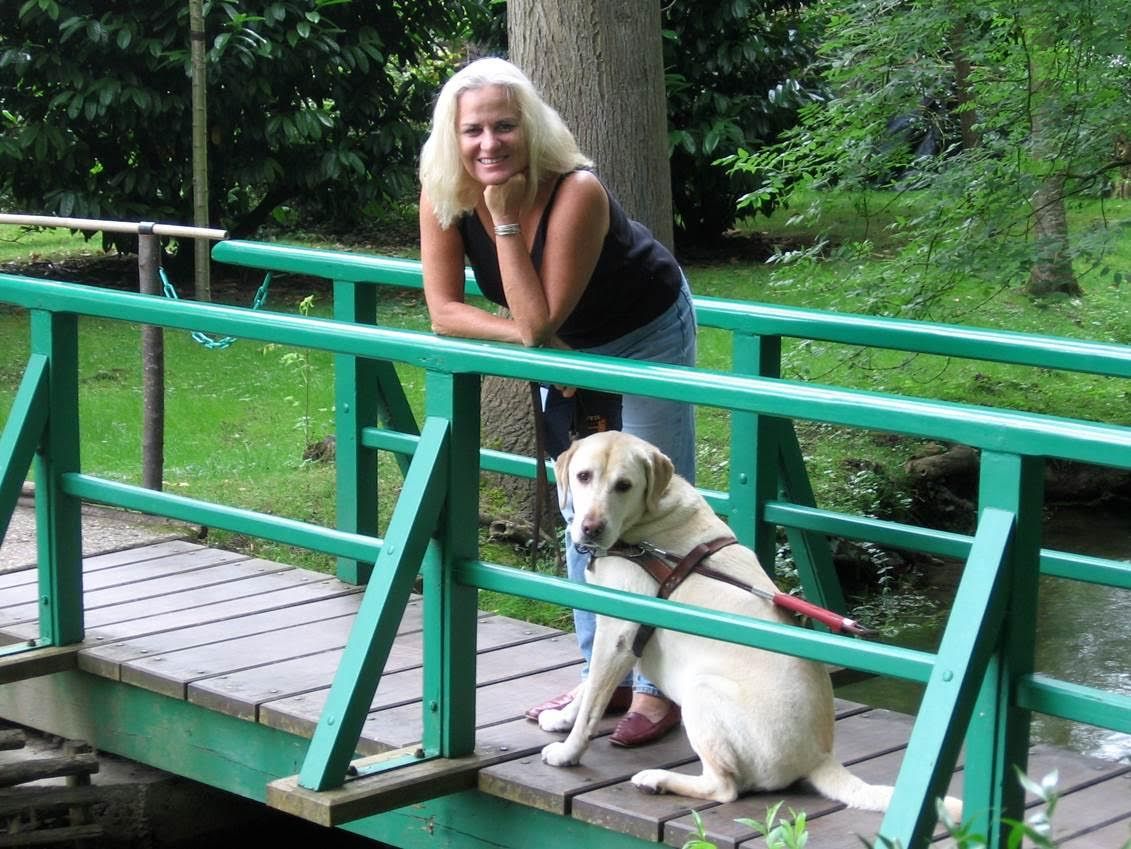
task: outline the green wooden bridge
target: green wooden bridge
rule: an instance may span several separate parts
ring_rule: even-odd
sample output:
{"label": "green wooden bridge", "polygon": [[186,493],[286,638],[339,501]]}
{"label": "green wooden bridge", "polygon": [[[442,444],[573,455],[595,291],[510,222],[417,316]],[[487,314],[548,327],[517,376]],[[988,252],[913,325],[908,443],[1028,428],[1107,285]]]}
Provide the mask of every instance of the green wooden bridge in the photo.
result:
{"label": "green wooden bridge", "polygon": [[[936,824],[934,799],[948,792],[964,796],[968,821],[995,847],[1005,846],[1004,818],[1022,818],[1028,799],[1014,772],[1061,771],[1062,847],[1117,849],[1131,833],[1131,765],[1099,762],[1029,743],[1033,711],[1131,734],[1131,697],[1044,675],[1034,664],[1040,575],[1131,589],[1131,564],[1042,548],[1043,466],[1051,458],[1131,470],[1131,427],[796,382],[780,378],[782,338],[807,339],[1131,378],[1131,347],[697,298],[698,323],[732,334],[733,368],[721,372],[447,338],[380,326],[376,285],[421,286],[418,262],[233,240],[213,248],[219,262],[333,280],[332,320],[257,311],[0,275],[0,300],[29,314],[31,350],[0,438],[0,533],[7,525],[29,467],[37,478],[38,568],[0,574],[0,715],[260,801],[301,817],[401,847],[680,846],[696,833],[695,811],[717,846],[764,847],[764,837],[735,818],[757,816],[778,799],[810,816],[810,846],[848,847],[878,835],[907,847],[952,843]],[[844,604],[828,548],[832,536],[965,561],[951,614],[935,652],[758,621],[567,581],[479,559],[478,492],[480,470],[533,477],[535,461],[481,448],[478,387],[485,374],[670,398],[730,411],[731,437],[728,487],[704,493],[716,511],[770,564],[779,527],[788,535],[806,598],[835,609]],[[638,750],[620,751],[597,739],[581,767],[564,770],[543,766],[537,754],[550,737],[521,717],[526,704],[577,681],[573,636],[477,610],[479,588],[513,594],[796,655],[841,668],[925,685],[915,718],[838,701],[838,755],[865,779],[896,784],[887,815],[848,811],[797,788],[725,805],[636,793],[626,779],[643,766],[697,767],[682,733]],[[334,354],[338,520],[332,529],[130,485],[85,474],[80,464],[78,322],[84,316],[319,349]],[[970,536],[823,510],[815,505],[792,422],[808,421],[970,445],[980,451],[977,529]],[[322,575],[180,541],[83,559],[80,512],[83,501],[105,504],[300,546],[337,557],[338,575]],[[405,476],[386,528],[377,529],[378,451],[394,452]],[[423,421],[417,423],[396,374],[398,363],[424,369],[426,393]]]}

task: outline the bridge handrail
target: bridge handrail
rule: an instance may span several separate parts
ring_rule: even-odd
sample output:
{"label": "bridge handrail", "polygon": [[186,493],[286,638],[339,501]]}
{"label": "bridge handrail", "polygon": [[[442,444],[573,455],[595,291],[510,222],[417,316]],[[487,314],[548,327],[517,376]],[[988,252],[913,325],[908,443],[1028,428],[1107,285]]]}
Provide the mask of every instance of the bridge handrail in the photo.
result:
{"label": "bridge handrail", "polygon": [[[418,331],[344,324],[338,321],[207,303],[194,303],[0,273],[0,300],[27,308],[125,320],[176,329],[197,330],[369,358],[388,359],[428,369],[456,372],[468,371],[538,382],[558,382],[612,392],[626,391],[700,405],[794,418],[959,442],[982,448],[996,449],[1008,444],[1008,436],[1025,436],[1028,441],[1021,453],[1131,469],[1131,430],[1089,421],[806,383],[729,374],[660,363],[650,363],[550,349],[524,349],[522,357],[514,357],[515,346],[438,336]],[[893,422],[907,418],[911,425],[894,429]]]}
{"label": "bridge handrail", "polygon": [[[696,295],[693,299],[699,326],[757,335],[770,335],[1061,370],[1117,377],[1131,377],[1131,346],[1046,335],[1039,335],[933,322],[924,322],[732,300]],[[232,240],[215,244],[212,257],[220,262],[265,270],[302,274],[355,283],[422,289],[422,267],[419,260],[270,243]],[[466,293],[481,295],[470,269],[465,270]]]}
{"label": "bridge handrail", "polygon": [[[11,440],[5,425],[0,451],[26,457],[43,401],[76,397],[76,316],[84,315],[185,330],[199,330],[331,352],[361,361],[394,361],[422,367],[441,390],[434,410],[414,446],[412,466],[388,532],[394,546],[361,534],[306,525],[105,481],[79,473],[74,422],[46,430],[61,461],[45,475],[44,497],[63,495],[143,508],[174,517],[207,510],[220,526],[243,523],[315,546],[325,544],[377,561],[366,597],[386,601],[360,613],[341,665],[300,776],[304,786],[323,790],[325,780],[343,775],[359,731],[372,694],[363,693],[376,655],[387,649],[368,635],[388,635],[397,600],[406,599],[422,561],[428,585],[447,599],[441,649],[431,649],[443,670],[434,674],[426,657],[425,693],[462,693],[473,667],[474,589],[485,588],[623,614],[631,619],[925,682],[928,686],[908,750],[923,755],[906,759],[896,786],[897,798],[883,831],[916,846],[934,818],[928,803],[946,778],[961,742],[952,726],[972,727],[967,743],[967,798],[1004,798],[1010,757],[1024,757],[1027,735],[1011,717],[1016,707],[1105,722],[1118,729],[1131,729],[1131,699],[1032,675],[1031,633],[1036,613],[1036,574],[1039,570],[1037,477],[1046,456],[1131,469],[1131,427],[775,379],[539,349],[516,352],[514,346],[440,337],[419,332],[155,297],[0,274],[0,300],[31,310],[34,368],[20,404],[28,423]],[[440,526],[444,560],[426,558],[444,500],[465,511],[478,481],[472,446],[460,424],[477,403],[478,375],[493,375],[676,399],[779,421],[803,419],[965,443],[982,449],[981,518],[959,589],[964,620],[949,623],[937,655],[806,631],[802,636],[761,623],[509,570],[473,559],[474,523],[449,521]],[[474,741],[472,719],[441,699],[436,717],[425,717],[429,754],[463,754]],[[1074,359],[1079,371],[1093,354],[1109,374],[1120,375],[1125,352],[1114,345]],[[1094,564],[1088,579],[1125,586],[1128,567]],[[801,524],[815,516],[763,497],[759,507]],[[0,517],[13,499],[10,468],[0,478]],[[991,657],[1006,658],[1013,679],[988,674]],[[74,589],[74,550],[63,550],[67,575],[60,587]],[[1013,814],[1020,800],[1008,797],[1001,807]],[[970,718],[976,694],[979,706],[976,731]],[[988,752],[1006,738],[1006,754]],[[961,549],[966,541],[947,539],[942,544]],[[855,527],[866,532],[879,528],[857,520]]]}

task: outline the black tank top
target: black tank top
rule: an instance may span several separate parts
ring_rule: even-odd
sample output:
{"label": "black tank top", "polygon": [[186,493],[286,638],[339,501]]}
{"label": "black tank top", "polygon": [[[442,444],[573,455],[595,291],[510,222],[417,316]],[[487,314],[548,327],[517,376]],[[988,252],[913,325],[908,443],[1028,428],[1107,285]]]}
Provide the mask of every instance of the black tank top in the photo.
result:
{"label": "black tank top", "polygon": [[[682,273],[674,257],[643,225],[630,219],[606,186],[609,201],[610,223],[595,269],[575,309],[559,328],[559,337],[572,348],[586,348],[604,344],[643,326],[662,314],[674,303],[680,289]],[[480,289],[488,299],[502,306],[506,305],[495,246],[473,210],[460,218],[459,226],[468,259]],[[563,175],[555,185],[539,223],[531,251],[534,268],[540,272],[548,221]]]}

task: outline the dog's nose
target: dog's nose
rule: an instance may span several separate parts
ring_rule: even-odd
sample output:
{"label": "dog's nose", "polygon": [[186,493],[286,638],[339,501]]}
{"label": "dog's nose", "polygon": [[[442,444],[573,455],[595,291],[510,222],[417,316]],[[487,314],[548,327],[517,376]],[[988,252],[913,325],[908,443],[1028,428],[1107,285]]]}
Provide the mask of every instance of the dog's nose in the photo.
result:
{"label": "dog's nose", "polygon": [[587,519],[582,521],[581,528],[584,537],[588,540],[593,540],[598,538],[604,531],[606,527],[606,522],[602,520],[591,520]]}

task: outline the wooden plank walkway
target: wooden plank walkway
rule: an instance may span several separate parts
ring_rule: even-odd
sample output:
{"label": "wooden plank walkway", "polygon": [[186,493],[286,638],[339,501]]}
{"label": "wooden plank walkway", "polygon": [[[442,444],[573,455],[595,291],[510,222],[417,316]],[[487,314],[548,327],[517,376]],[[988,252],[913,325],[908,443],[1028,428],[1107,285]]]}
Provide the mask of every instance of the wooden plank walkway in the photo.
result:
{"label": "wooden plank walkway", "polygon": [[[320,574],[178,540],[86,558],[84,565],[87,636],[77,655],[78,668],[96,676],[189,702],[232,717],[309,737],[316,724],[361,597],[361,590]],[[879,814],[848,810],[802,789],[754,796],[723,805],[675,796],[649,796],[634,790],[628,779],[640,768],[659,766],[695,771],[699,765],[681,730],[640,750],[617,749],[600,736],[576,769],[557,769],[542,764],[538,752],[552,737],[521,716],[526,706],[576,683],[579,662],[572,634],[491,614],[481,614],[478,628],[477,719],[479,746],[505,749],[513,757],[479,771],[478,787],[485,793],[651,841],[678,847],[697,832],[691,811],[699,812],[710,839],[723,849],[764,847],[764,839],[736,819],[764,817],[766,806],[783,799],[783,808],[807,812],[811,849],[855,849],[862,845],[856,835],[873,836],[882,822]],[[1039,776],[1058,768],[1062,797],[1054,824],[1064,849],[1120,849],[1131,834],[1131,765],[1105,762],[1038,745],[1033,750],[1029,773]],[[421,604],[414,598],[403,617],[396,643],[369,712],[358,751],[377,754],[413,744],[421,739]],[[838,701],[837,755],[859,775],[871,782],[894,782],[911,726],[911,717]],[[37,637],[37,572],[26,569],[0,573],[0,644]],[[951,793],[961,793],[961,768],[951,782]],[[938,846],[948,846],[946,835],[938,834]]]}

